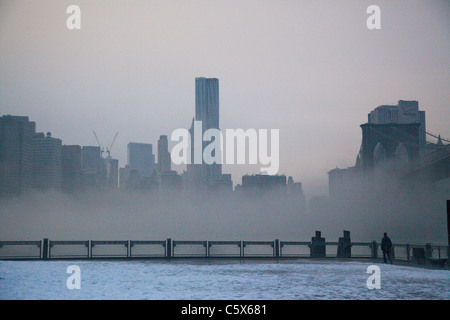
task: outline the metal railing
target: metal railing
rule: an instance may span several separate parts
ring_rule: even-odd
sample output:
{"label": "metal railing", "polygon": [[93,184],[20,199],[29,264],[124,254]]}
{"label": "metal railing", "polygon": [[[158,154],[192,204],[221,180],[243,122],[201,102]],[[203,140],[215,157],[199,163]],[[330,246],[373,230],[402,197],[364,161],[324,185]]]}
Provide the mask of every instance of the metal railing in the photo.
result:
{"label": "metal railing", "polygon": [[[383,256],[378,242],[355,242],[295,241],[281,241],[277,239],[273,241],[185,241],[168,239],[164,240],[141,240],[105,241],[92,240],[76,241],[51,241],[45,239],[41,241],[0,241],[0,260],[28,259],[128,259],[151,258],[237,258],[241,259],[250,258],[345,258],[368,259],[382,259]],[[409,262],[442,261],[448,260],[450,247],[446,246],[427,244],[423,245],[411,244],[393,244],[392,255],[393,260]]]}
{"label": "metal railing", "polygon": [[40,259],[42,256],[42,241],[4,241],[0,243],[0,259],[5,259],[3,260],[20,258],[25,259]]}

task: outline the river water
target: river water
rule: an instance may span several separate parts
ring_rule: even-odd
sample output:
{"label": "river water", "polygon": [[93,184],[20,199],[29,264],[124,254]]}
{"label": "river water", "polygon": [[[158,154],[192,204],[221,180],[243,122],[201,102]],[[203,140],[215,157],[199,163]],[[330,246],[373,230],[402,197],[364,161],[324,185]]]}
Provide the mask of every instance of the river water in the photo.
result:
{"label": "river water", "polygon": [[[345,262],[332,260],[320,261],[307,260],[269,261],[194,260],[108,261],[0,261],[0,299],[157,299],[182,300],[187,299],[202,300],[213,299],[246,300],[343,299],[450,299],[450,271],[425,269],[406,266],[378,264],[380,272],[380,289],[369,289],[367,285],[368,278],[373,274],[366,272],[371,263],[356,261]],[[79,266],[81,289],[68,290],[67,279],[77,274],[67,273],[68,266]]]}

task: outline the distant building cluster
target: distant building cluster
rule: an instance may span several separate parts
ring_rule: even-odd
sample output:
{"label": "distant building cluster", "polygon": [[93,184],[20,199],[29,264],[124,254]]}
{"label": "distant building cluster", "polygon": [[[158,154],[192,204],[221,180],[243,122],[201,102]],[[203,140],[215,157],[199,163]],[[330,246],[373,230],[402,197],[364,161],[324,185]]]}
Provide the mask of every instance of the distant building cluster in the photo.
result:
{"label": "distant building cluster", "polygon": [[[167,135],[161,135],[157,143],[157,157],[151,143],[129,142],[127,148],[127,164],[120,169],[118,160],[111,157],[110,150],[97,146],[63,145],[62,140],[52,136],[50,132],[44,134],[36,131],[36,123],[23,116],[4,115],[0,119],[0,198],[17,198],[34,190],[43,191],[61,191],[68,194],[75,194],[97,190],[118,190],[126,192],[162,192],[229,193],[233,192],[233,182],[230,174],[222,173],[222,164],[188,164],[182,175],[171,169],[171,159]],[[305,198],[301,183],[295,183],[291,176],[287,179],[285,175],[272,176],[258,174],[242,176],[242,185],[238,185],[234,191],[247,196],[264,196],[270,193],[280,196],[290,196],[297,201],[299,208],[305,208]],[[219,129],[219,80],[215,78],[202,78],[195,78],[195,116],[193,121],[203,121],[203,133],[209,129]],[[191,140],[196,139],[193,128],[191,127]],[[192,158],[195,152],[191,152]]]}
{"label": "distant building cluster", "polygon": [[29,121],[28,117],[7,115],[0,117],[0,196],[12,198],[20,196],[33,190],[48,191],[62,191],[70,194],[94,189],[103,190],[118,189],[120,184],[120,188],[127,189],[154,189],[159,187],[182,188],[181,177],[175,171],[171,171],[170,154],[168,150],[167,136],[161,136],[158,145],[159,163],[157,167],[151,144],[139,143],[128,143],[128,164],[119,170],[119,161],[108,156],[103,158],[103,151],[100,146],[63,145],[61,139],[53,137],[50,132],[45,134],[36,131],[36,123]]}

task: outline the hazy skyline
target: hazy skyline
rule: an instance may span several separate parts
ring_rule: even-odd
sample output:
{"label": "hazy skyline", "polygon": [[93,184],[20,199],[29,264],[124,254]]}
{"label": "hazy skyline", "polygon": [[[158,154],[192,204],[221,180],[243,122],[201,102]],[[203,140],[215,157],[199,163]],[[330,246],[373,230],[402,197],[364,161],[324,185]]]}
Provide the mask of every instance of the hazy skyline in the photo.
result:
{"label": "hazy skyline", "polygon": [[[360,146],[361,138],[360,124],[367,122],[367,114],[381,104],[396,104],[398,100],[418,100],[420,109],[426,111],[427,131],[450,138],[449,120],[450,76],[450,3],[446,1],[249,1],[65,1],[44,1],[0,0],[0,114],[26,115],[36,122],[38,131],[50,132],[66,144],[97,145],[93,131],[97,132],[102,144],[108,145],[119,131],[111,156],[119,159],[121,167],[125,166],[127,142],[153,143],[154,150],[160,135],[170,135],[176,128],[189,128],[195,112],[195,77],[215,77],[220,81],[220,128],[251,128],[280,129],[280,172],[303,183],[307,197],[327,193],[328,182],[327,172],[332,168],[353,166]],[[81,7],[81,30],[66,29],[66,7],[75,3]],[[367,30],[367,6],[375,4],[381,7],[381,30]],[[259,172],[259,166],[235,166],[223,166],[223,173],[232,173],[234,184],[241,183],[242,174]]]}

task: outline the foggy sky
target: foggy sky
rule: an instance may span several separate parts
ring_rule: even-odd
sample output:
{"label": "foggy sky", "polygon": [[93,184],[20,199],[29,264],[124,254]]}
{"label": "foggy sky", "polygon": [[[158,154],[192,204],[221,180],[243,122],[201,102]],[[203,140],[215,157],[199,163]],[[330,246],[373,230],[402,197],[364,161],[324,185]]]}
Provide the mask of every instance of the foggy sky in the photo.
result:
{"label": "foggy sky", "polygon": [[[119,133],[111,156],[119,159],[121,168],[126,164],[126,146],[128,142],[152,142],[155,151],[159,135],[170,135],[176,128],[188,128],[194,115],[195,100],[194,79],[199,76],[220,78],[220,128],[253,128],[280,129],[280,172],[303,182],[307,197],[327,192],[327,171],[335,167],[353,166],[360,146],[361,132],[359,125],[367,121],[367,113],[381,104],[396,104],[398,100],[418,100],[420,109],[426,111],[428,131],[449,138],[450,58],[450,3],[446,1],[415,1],[411,0],[377,1],[224,0],[104,1],[40,1],[0,0],[0,114],[29,115],[31,121],[36,121],[38,131],[51,132],[65,144],[96,145],[93,129],[104,145],[110,144],[115,134]],[[81,6],[81,30],[69,31],[66,27],[66,7],[72,4]],[[381,30],[369,31],[366,26],[366,8],[373,3],[381,7]],[[232,173],[234,183],[241,183],[241,174],[258,172],[260,166],[224,166],[224,172]]]}

